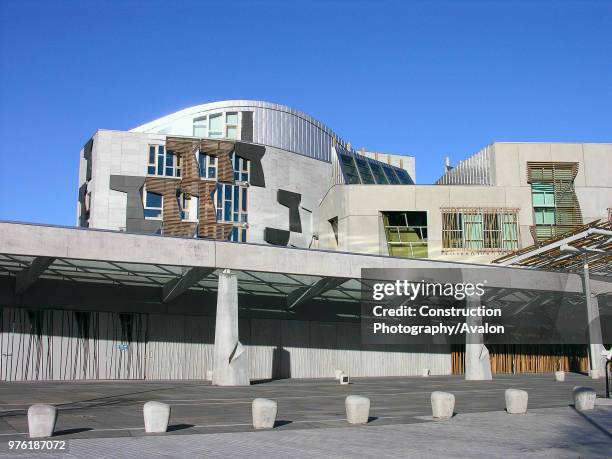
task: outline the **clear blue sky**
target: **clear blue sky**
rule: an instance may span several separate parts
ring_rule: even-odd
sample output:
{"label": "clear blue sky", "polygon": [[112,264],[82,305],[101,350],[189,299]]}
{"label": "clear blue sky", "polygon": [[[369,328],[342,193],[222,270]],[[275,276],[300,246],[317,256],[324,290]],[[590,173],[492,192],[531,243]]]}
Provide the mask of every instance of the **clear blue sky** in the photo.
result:
{"label": "clear blue sky", "polygon": [[0,1],[0,134],[2,139],[0,177],[0,219],[66,224],[75,224],[79,149],[98,128],[126,130],[182,108],[209,101],[237,98],[259,99],[290,105],[319,119],[357,147],[417,155],[417,183],[431,183],[442,174],[443,157],[450,154],[453,164],[493,141],[553,141],[612,142],[612,2],[497,2],[493,1],[383,2],[193,1]]}

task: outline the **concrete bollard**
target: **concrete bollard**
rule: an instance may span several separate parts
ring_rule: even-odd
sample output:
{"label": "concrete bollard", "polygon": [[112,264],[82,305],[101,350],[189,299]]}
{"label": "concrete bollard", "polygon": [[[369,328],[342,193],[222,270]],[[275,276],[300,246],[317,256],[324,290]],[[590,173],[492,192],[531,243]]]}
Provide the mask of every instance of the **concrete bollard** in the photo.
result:
{"label": "concrete bollard", "polygon": [[505,399],[506,409],[507,413],[512,414],[524,414],[527,412],[528,400],[528,394],[525,390],[511,389],[507,389],[505,392]]}
{"label": "concrete bollard", "polygon": [[213,371],[211,370],[206,370],[206,378],[207,380],[212,381],[213,377]]}
{"label": "concrete bollard", "polygon": [[51,405],[41,404],[36,404],[29,407],[27,415],[28,420],[29,438],[36,438],[51,437],[53,434],[57,419],[57,408]]}
{"label": "concrete bollard", "polygon": [[555,371],[554,376],[555,374],[555,380],[558,382],[564,382],[565,380],[565,371]]}
{"label": "concrete bollard", "polygon": [[263,398],[255,398],[252,403],[252,417],[253,427],[256,429],[260,429],[273,428],[274,426],[277,414],[277,402],[275,401]]}
{"label": "concrete bollard", "polygon": [[348,424],[367,424],[369,417],[370,399],[366,397],[355,395],[348,395],[345,400],[345,405]]}
{"label": "concrete bollard", "polygon": [[453,415],[454,412],[455,398],[453,394],[439,391],[434,391],[431,395],[432,415],[435,420],[439,420],[450,419]]}
{"label": "concrete bollard", "polygon": [[573,390],[573,396],[575,409],[578,411],[585,411],[594,409],[596,394],[595,390],[589,387],[575,386]]}
{"label": "concrete bollard", "polygon": [[339,369],[335,370],[334,375],[335,373],[335,379],[338,380],[339,380],[342,374],[343,374],[343,370],[337,370]]}
{"label": "concrete bollard", "polygon": [[428,377],[430,374],[430,370],[428,369],[422,369],[422,377]]}
{"label": "concrete bollard", "polygon": [[164,403],[153,401],[149,401],[144,404],[143,409],[145,432],[150,433],[161,433],[167,431],[170,415],[170,406]]}

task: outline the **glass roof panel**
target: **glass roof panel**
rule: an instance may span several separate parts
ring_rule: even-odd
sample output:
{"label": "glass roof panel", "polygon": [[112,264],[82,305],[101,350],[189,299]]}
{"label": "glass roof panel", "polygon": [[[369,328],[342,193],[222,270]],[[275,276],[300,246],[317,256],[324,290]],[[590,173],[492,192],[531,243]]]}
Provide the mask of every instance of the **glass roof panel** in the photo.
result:
{"label": "glass roof panel", "polygon": [[401,184],[414,185],[414,182],[406,170],[399,168],[394,168],[395,171],[401,183]]}
{"label": "glass roof panel", "polygon": [[361,184],[361,180],[358,172],[352,157],[346,154],[340,154],[339,157],[341,167],[347,184]]}
{"label": "glass roof panel", "polygon": [[384,172],[380,163],[376,162],[370,162],[370,166],[375,180],[377,184],[387,184],[389,183]]}
{"label": "glass roof panel", "polygon": [[382,167],[389,182],[389,184],[399,184],[400,182],[395,173],[394,168],[391,167],[386,165],[383,165]]}
{"label": "glass roof panel", "polygon": [[368,162],[364,159],[359,157],[359,155],[355,155],[354,159],[357,165],[360,177],[363,184],[375,184],[375,182],[370,169]]}

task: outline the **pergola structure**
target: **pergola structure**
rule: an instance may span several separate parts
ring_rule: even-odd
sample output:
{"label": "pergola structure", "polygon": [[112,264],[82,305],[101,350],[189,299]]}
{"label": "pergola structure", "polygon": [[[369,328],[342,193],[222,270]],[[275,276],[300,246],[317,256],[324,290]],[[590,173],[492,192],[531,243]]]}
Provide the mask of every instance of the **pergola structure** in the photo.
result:
{"label": "pergola structure", "polygon": [[582,275],[589,327],[589,358],[591,374],[595,377],[603,375],[605,364],[604,356],[606,355],[602,334],[599,303],[597,295],[592,292],[591,279],[612,280],[612,221],[604,222],[597,220],[568,233],[525,248],[494,260],[494,262],[503,266],[523,267],[528,269],[572,273],[581,273]]}

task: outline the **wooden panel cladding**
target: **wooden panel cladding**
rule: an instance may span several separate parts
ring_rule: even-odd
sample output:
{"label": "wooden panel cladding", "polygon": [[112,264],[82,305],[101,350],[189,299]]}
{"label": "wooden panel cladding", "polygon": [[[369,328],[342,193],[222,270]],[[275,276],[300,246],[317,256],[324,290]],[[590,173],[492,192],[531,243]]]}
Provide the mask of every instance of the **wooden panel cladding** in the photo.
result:
{"label": "wooden panel cladding", "polygon": [[554,187],[555,206],[556,210],[554,225],[536,225],[529,229],[535,241],[542,242],[546,240],[569,232],[583,224],[580,206],[574,188],[574,181],[577,174],[579,165],[575,162],[527,162],[527,183],[552,183]]}
{"label": "wooden panel cladding", "polygon": [[[512,345],[495,344],[497,345],[487,345],[490,354],[491,370],[493,374],[506,373],[542,373],[560,370],[584,373],[588,371],[587,345],[536,345],[532,344]],[[465,345],[453,345],[451,351],[452,370],[453,374],[463,374],[465,370]]]}
{"label": "wooden panel cladding", "polygon": [[216,186],[216,182],[202,182],[200,186],[199,215],[199,219],[200,223],[198,232],[198,236],[220,240],[224,240],[228,238],[233,226],[231,223],[216,223],[216,209],[213,196]]}
{"label": "wooden panel cladding", "polygon": [[[197,153],[200,151],[217,158],[217,181],[233,183],[234,177],[231,155],[235,145],[233,141],[186,138],[167,136],[166,141],[166,150],[174,153],[181,162],[181,178],[163,177],[146,177],[145,182],[146,190],[163,195],[163,210],[162,231],[163,235],[193,237],[197,231],[197,236],[223,240],[228,238],[233,225],[229,224],[216,222],[216,211],[213,196],[217,182],[200,180]],[[179,205],[179,197],[182,192],[187,196],[195,196],[199,198],[199,222],[181,220],[181,211]]]}
{"label": "wooden panel cladding", "polygon": [[560,181],[573,182],[578,172],[578,163],[574,162],[533,162],[529,161],[527,164],[527,179],[528,183],[537,182],[546,182],[550,183]]}

